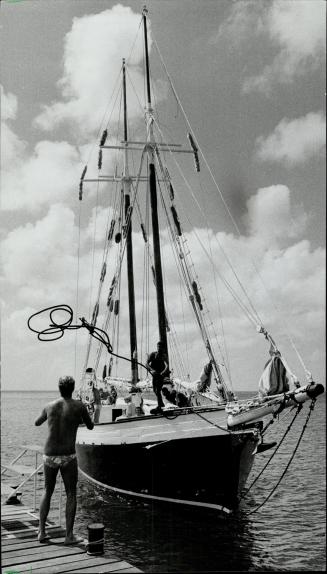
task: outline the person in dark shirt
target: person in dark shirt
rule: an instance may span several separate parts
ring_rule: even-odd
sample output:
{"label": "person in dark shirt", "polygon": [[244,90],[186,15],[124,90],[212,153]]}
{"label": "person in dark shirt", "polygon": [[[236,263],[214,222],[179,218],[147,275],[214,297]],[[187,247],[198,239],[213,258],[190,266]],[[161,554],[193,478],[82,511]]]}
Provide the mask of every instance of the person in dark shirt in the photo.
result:
{"label": "person in dark shirt", "polygon": [[157,345],[157,351],[150,354],[147,363],[147,365],[152,376],[153,390],[157,398],[158,404],[158,408],[152,409],[151,413],[155,414],[161,411],[164,404],[161,394],[161,390],[164,383],[165,376],[168,376],[169,372],[168,360],[164,352],[164,348],[162,342],[159,341]]}

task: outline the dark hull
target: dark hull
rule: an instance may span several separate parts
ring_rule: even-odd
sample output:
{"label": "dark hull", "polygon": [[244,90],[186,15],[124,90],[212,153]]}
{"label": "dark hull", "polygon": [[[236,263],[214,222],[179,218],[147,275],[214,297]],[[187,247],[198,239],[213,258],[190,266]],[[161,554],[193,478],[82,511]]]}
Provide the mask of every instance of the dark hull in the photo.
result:
{"label": "dark hull", "polygon": [[144,499],[150,499],[187,504],[212,507],[228,511],[237,508],[240,490],[244,484],[252,466],[253,454],[257,440],[252,433],[228,433],[217,435],[161,442],[154,444],[145,443],[127,444],[88,444],[76,443],[79,467],[86,476],[98,484],[120,493],[135,496]]}

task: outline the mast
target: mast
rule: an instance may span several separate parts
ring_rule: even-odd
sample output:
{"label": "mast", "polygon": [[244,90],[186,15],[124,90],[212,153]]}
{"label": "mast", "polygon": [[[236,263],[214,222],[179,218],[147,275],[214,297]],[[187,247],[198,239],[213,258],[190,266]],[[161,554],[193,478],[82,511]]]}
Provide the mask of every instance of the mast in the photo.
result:
{"label": "mast", "polygon": [[168,351],[165,307],[161,258],[160,237],[158,220],[157,197],[155,159],[154,145],[155,143],[153,129],[153,112],[151,104],[151,94],[147,30],[147,10],[144,6],[143,11],[144,41],[145,47],[146,82],[147,92],[146,114],[149,169],[149,180],[152,226],[154,254],[155,280],[157,299],[158,324],[160,341],[161,341],[168,361]]}
{"label": "mast", "polygon": [[132,214],[130,204],[130,196],[131,180],[129,176],[128,163],[128,141],[127,118],[126,78],[125,59],[123,59],[123,64],[122,68],[123,76],[123,95],[124,117],[124,162],[123,179],[122,177],[124,195],[125,209],[126,246],[127,254],[127,267],[128,289],[129,311],[130,341],[131,371],[132,385],[136,385],[138,378],[137,353],[136,317],[135,310],[135,299],[134,280],[133,257],[132,234]]}

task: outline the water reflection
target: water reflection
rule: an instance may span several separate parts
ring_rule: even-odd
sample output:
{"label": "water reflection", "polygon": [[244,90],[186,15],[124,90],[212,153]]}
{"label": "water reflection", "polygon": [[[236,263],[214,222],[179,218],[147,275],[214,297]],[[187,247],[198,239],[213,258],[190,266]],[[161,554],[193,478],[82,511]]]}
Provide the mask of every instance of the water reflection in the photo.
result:
{"label": "water reflection", "polygon": [[245,571],[252,569],[253,538],[246,515],[239,513],[233,517],[219,514],[215,511],[201,510],[155,504],[145,504],[133,501],[120,500],[104,491],[89,485],[86,480],[81,480],[79,498],[79,515],[82,519],[79,523],[86,532],[87,523],[102,521],[105,527],[105,546],[108,551],[118,555],[147,572]]}

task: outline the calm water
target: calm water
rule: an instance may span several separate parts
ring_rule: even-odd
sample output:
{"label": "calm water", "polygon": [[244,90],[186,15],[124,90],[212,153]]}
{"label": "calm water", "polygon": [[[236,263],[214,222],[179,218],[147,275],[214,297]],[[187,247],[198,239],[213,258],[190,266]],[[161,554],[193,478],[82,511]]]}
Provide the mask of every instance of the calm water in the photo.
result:
{"label": "calm water", "polygon": [[[221,516],[214,512],[197,513],[193,511],[141,504],[120,499],[98,490],[81,480],[79,484],[78,507],[76,522],[77,529],[87,538],[87,524],[101,521],[105,524],[106,548],[146,572],[200,572],[241,571],[325,571],[325,494],[326,490],[325,431],[325,395],[318,400],[298,451],[285,477],[274,495],[262,509],[251,515],[246,514],[263,501],[282,472],[301,432],[308,410],[306,404],[291,431],[289,439],[243,503],[237,515],[233,517]],[[47,430],[46,426],[37,428],[32,424],[44,404],[56,397],[55,393],[1,392],[2,462],[10,461],[18,454],[22,443],[32,443],[43,444]],[[271,426],[266,436],[267,441],[280,439],[294,413],[283,414],[279,422]],[[258,455],[250,478],[255,477],[270,455],[270,451]],[[23,502],[28,504],[32,501],[31,488],[23,494]],[[219,464],[219,453],[213,453],[213,464]]]}

